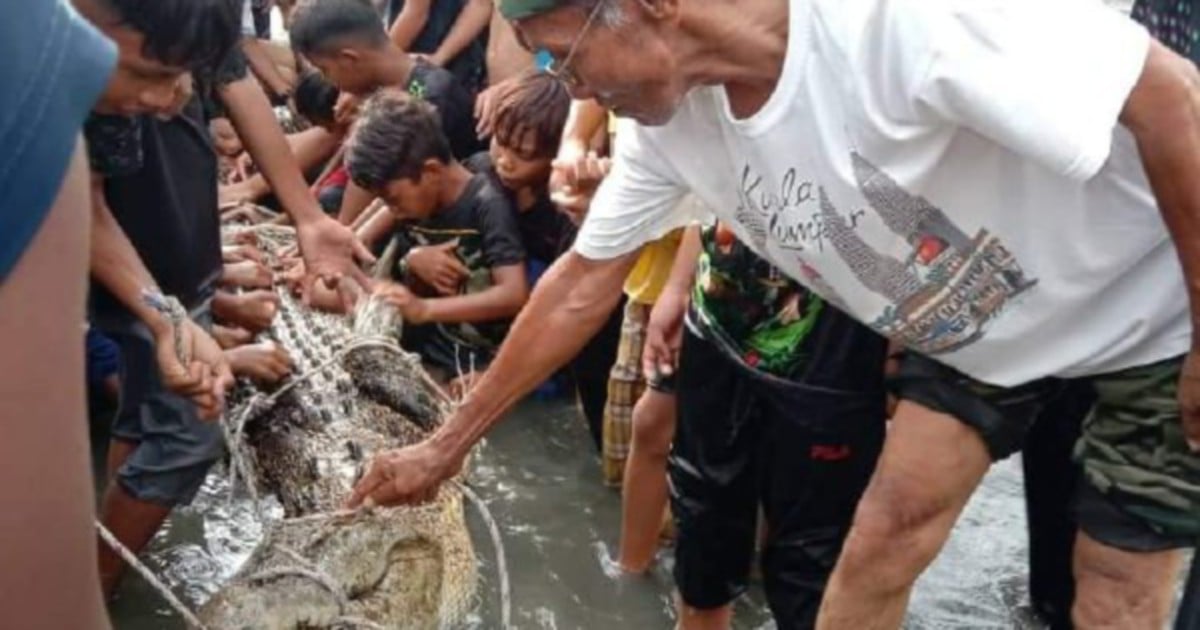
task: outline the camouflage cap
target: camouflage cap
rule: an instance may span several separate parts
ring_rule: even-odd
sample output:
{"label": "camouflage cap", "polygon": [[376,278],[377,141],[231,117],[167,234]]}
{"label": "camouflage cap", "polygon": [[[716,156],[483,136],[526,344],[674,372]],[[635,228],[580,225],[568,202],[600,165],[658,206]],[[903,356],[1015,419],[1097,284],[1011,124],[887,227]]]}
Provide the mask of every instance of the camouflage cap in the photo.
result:
{"label": "camouflage cap", "polygon": [[565,0],[499,0],[499,9],[504,18],[511,20],[517,20],[526,18],[555,9],[566,4]]}

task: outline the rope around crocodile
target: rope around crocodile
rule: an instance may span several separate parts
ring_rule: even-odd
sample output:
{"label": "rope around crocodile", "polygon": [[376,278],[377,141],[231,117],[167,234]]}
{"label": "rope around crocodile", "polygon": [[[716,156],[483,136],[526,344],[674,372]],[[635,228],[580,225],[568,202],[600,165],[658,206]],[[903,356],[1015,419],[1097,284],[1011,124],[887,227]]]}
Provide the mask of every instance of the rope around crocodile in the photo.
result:
{"label": "rope around crocodile", "polygon": [[[248,449],[244,442],[243,431],[246,423],[255,413],[270,406],[286,392],[334,365],[352,351],[365,348],[379,348],[395,353],[404,360],[411,359],[395,342],[385,338],[368,338],[350,344],[336,352],[328,359],[270,394],[256,393],[247,403],[234,421],[228,422],[223,415],[221,421],[230,455],[230,492],[227,500],[231,501],[238,482],[239,469],[260,523],[266,523],[257,492],[253,469],[247,461]],[[511,629],[511,590],[504,546],[500,529],[485,501],[465,484],[451,481],[476,508],[487,525],[496,556],[496,565],[501,602],[501,629]],[[94,524],[101,538],[146,580],[150,585],[189,625],[198,630],[208,630],[199,619],[148,566],[126,547],[97,519]],[[284,575],[309,578],[341,598],[346,596],[333,586],[333,580],[297,553],[298,566],[280,566],[267,575],[255,576],[267,579]],[[374,508],[360,508],[355,510],[342,510],[313,514],[286,521],[302,521],[351,516]],[[368,620],[342,616],[334,621],[334,627],[347,627],[374,630],[381,627]],[[456,403],[422,370],[417,370],[424,380],[451,403]]]}

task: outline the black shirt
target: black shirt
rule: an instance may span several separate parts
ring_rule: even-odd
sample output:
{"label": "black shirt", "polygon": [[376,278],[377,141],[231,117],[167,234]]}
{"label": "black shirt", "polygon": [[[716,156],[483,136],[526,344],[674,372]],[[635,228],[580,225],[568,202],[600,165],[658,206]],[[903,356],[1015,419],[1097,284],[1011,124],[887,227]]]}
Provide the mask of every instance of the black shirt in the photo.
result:
{"label": "black shirt", "polygon": [[529,257],[547,263],[551,263],[571,248],[577,232],[577,228],[566,215],[559,211],[550,199],[548,191],[543,191],[528,208],[521,208],[516,198],[516,192],[505,187],[496,172],[488,152],[480,152],[465,162],[465,166],[471,171],[488,176],[494,187],[503,192],[516,212],[516,218],[523,245]]}
{"label": "black shirt", "polygon": [[[467,0],[433,0],[425,24],[412,43],[409,52],[430,54],[435,53],[451,30]],[[484,29],[481,35],[477,37],[455,57],[446,64],[446,69],[455,75],[463,85],[472,93],[479,92],[485,81],[485,67],[488,29]],[[404,0],[389,0],[388,23],[390,28],[404,6]]]}
{"label": "black shirt", "polygon": [[475,132],[474,109],[474,101],[471,95],[455,76],[446,70],[422,61],[417,61],[404,88],[409,94],[423,99],[436,107],[440,115],[443,130],[451,146],[451,151],[456,159],[464,160],[482,148],[482,143]]}
{"label": "black shirt", "polygon": [[[115,218],[164,293],[178,297],[190,310],[206,298],[222,267],[217,185],[217,160],[208,131],[205,100],[218,87],[247,77],[244,59],[235,52],[211,72],[196,72],[196,96],[180,115],[166,122],[154,116],[91,116],[84,127],[92,171],[103,177],[105,198]],[[97,323],[121,326],[135,319],[118,300],[100,286],[94,286],[92,308]]]}
{"label": "black shirt", "polygon": [[[472,177],[463,193],[454,204],[423,221],[402,224],[397,230],[398,254],[400,259],[413,247],[439,244],[458,239],[456,254],[471,273],[460,289],[460,294],[477,293],[492,286],[492,268],[523,264],[525,252],[515,218],[515,212],[506,196],[483,175],[477,174]],[[454,342],[469,348],[496,348],[502,342],[512,320],[506,319],[497,321],[469,324],[446,324],[437,326],[439,331]]]}

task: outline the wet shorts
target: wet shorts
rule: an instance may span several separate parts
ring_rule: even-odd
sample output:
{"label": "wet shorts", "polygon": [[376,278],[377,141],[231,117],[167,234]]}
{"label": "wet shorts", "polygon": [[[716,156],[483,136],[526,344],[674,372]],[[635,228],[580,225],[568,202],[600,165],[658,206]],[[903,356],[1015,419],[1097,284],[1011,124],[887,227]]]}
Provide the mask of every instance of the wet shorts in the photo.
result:
{"label": "wet shorts", "polygon": [[[856,507],[874,469],[884,439],[885,399],[879,378],[874,379],[875,393],[842,391],[770,377],[742,365],[690,330],[685,333],[676,384],[680,415],[668,468],[673,512],[678,528],[674,575],[682,600],[694,608],[709,609],[727,605],[746,590],[756,546],[760,505],[768,527],[761,558],[766,595],[779,629],[812,628],[827,580],[838,557]],[[883,343],[878,343],[878,365],[883,366]]]}
{"label": "wet shorts", "polygon": [[[164,390],[160,380],[152,338],[146,329],[140,325],[117,332],[108,331],[120,349],[122,359],[120,407],[112,429],[112,439],[137,444],[136,448],[118,471],[117,480],[125,491],[138,500],[172,507],[190,502],[201,486],[210,468],[224,453],[223,438],[219,423],[201,421],[191,401]],[[207,327],[211,322],[211,313],[203,311],[192,315],[197,322]]]}
{"label": "wet shorts", "polygon": [[[1084,379],[1094,388],[1098,399],[1085,423],[1074,453],[1090,489],[1079,492],[1077,515],[1080,527],[1097,540],[1114,547],[1136,551],[1193,546],[1200,535],[1200,457],[1189,452],[1182,433],[1176,391],[1182,358],[1174,359]],[[1018,452],[1041,408],[1066,385],[1063,380],[1047,379],[1011,388],[986,385],[916,353],[905,353],[890,384],[898,397],[957,418],[980,433],[994,461]]]}

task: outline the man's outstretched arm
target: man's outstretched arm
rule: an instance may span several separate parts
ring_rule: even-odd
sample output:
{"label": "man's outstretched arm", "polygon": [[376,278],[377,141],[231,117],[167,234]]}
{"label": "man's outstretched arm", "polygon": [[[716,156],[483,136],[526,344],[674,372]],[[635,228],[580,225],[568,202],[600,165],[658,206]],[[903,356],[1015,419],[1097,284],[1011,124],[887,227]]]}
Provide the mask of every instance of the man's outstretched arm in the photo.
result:
{"label": "man's outstretched arm", "polygon": [[572,251],[559,259],[539,282],[526,306],[518,317],[494,361],[464,402],[432,437],[417,445],[378,454],[351,497],[350,506],[416,503],[432,498],[440,484],[458,472],[468,451],[508,409],[577,354],[592,336],[599,330],[619,301],[624,280],[636,261],[639,250],[617,258],[604,261],[591,261]]}
{"label": "man's outstretched arm", "polygon": [[1153,42],[1143,71],[1122,112],[1121,121],[1135,136],[1142,161],[1165,222],[1178,251],[1191,306],[1193,329],[1192,346],[1181,375],[1179,394],[1184,432],[1193,451],[1200,451],[1200,73],[1191,62],[1176,55],[1157,42]]}

